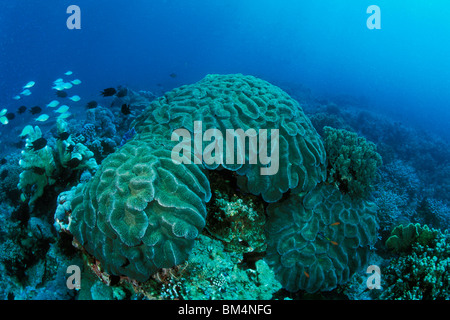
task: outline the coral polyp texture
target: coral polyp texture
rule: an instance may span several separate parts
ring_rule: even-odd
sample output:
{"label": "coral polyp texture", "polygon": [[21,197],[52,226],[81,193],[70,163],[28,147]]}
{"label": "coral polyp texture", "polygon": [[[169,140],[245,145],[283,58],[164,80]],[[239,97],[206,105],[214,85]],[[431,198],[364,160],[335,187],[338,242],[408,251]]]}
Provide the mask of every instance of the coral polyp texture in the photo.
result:
{"label": "coral polyp texture", "polygon": [[369,252],[369,247],[375,243],[377,226],[375,218],[376,208],[374,204],[361,199],[356,200],[344,195],[334,186],[321,184],[307,194],[293,194],[285,201],[269,205],[268,211],[269,218],[267,229],[269,242],[266,259],[277,275],[280,282],[288,291],[295,292],[301,289],[311,293],[332,290],[338,285],[347,282],[350,276],[366,263]]}
{"label": "coral polyp texture", "polygon": [[[278,202],[284,193],[291,189],[300,192],[311,190],[326,177],[326,154],[320,138],[298,103],[277,87],[256,77],[238,75],[209,75],[197,83],[180,87],[151,102],[133,124],[137,134],[117,151],[105,159],[93,178],[83,187],[79,187],[72,202],[72,213],[69,229],[85,249],[99,260],[107,272],[143,281],[160,268],[168,268],[181,263],[187,258],[196,238],[205,226],[206,205],[212,194],[207,176],[208,170],[225,169],[238,173],[238,186],[243,190],[262,197],[267,202]],[[224,133],[228,130],[253,130],[257,133],[264,129],[271,133],[266,136],[268,145],[267,149],[261,149],[261,139],[258,144],[244,142],[251,137],[228,144],[224,141],[223,161],[213,163],[205,161],[198,163],[193,160],[197,153],[194,146],[183,152],[184,160],[191,159],[192,163],[172,161],[173,151],[180,141],[173,140],[173,133],[178,129],[187,130],[195,139],[195,121],[202,123],[201,132],[211,129]],[[261,175],[260,170],[274,165],[278,159],[272,158],[272,163],[251,163],[250,154],[256,154],[259,158],[273,152],[278,146],[279,150],[278,170],[270,175]],[[230,164],[225,161],[228,155],[235,155],[243,161]],[[271,143],[272,130],[279,130],[279,142]],[[203,139],[202,151],[212,143]]]}
{"label": "coral polyp texture", "polygon": [[[197,83],[180,87],[168,92],[162,97],[153,101],[134,124],[136,132],[155,137],[157,130],[163,139],[170,139],[172,132],[181,128],[186,129],[194,136],[194,121],[201,121],[203,133],[210,129],[220,131],[223,136],[223,146],[223,154],[222,163],[205,163],[206,168],[213,169],[220,167],[237,172],[240,177],[238,181],[239,187],[256,195],[261,194],[266,202],[276,202],[290,189],[311,190],[319,182],[325,179],[325,169],[326,155],[320,137],[298,103],[278,87],[255,77],[237,74],[233,75],[209,75]],[[264,165],[261,160],[254,164],[250,163],[249,155],[266,156],[271,149],[271,133],[273,129],[279,129],[279,161],[277,173],[270,175],[263,175],[259,172]],[[261,134],[258,143],[246,143],[238,139],[228,146],[225,136],[227,130],[255,130],[258,135],[261,129],[267,129],[267,150],[261,150]],[[203,141],[202,150],[206,150],[211,141]],[[233,164],[225,160],[236,156]]]}
{"label": "coral polyp texture", "polygon": [[137,140],[132,140],[103,161],[101,168],[88,184],[79,187],[72,202],[72,212],[69,230],[87,251],[98,259],[109,273],[120,275],[125,275],[137,280],[143,281],[160,268],[171,267],[185,261],[193,245],[194,240],[205,225],[206,212],[205,204],[210,198],[209,182],[199,166],[178,165],[172,162],[169,151],[161,148],[156,144]]}

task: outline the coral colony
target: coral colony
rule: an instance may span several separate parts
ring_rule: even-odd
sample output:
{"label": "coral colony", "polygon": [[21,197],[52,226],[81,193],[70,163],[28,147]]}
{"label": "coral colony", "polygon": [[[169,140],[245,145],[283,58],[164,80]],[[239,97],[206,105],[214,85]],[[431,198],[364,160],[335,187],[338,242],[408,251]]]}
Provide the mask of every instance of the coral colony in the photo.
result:
{"label": "coral colony", "polygon": [[[68,106],[55,99],[45,106],[53,111],[36,117],[44,126],[56,113],[54,129],[48,132],[35,125],[26,125],[20,135],[25,141],[21,152],[1,159],[0,214],[5,222],[0,227],[0,264],[10,279],[21,276],[25,285],[2,279],[0,297],[7,299],[269,299],[327,297],[350,299],[449,299],[450,241],[446,228],[450,227],[445,169],[442,176],[434,177],[422,165],[439,166],[448,155],[446,146],[435,142],[440,151],[421,159],[428,149],[417,152],[425,138],[388,121],[378,119],[365,111],[344,112],[344,107],[325,101],[313,100],[306,94],[297,101],[280,88],[256,77],[239,74],[210,74],[198,82],[176,88],[157,98],[149,92],[136,92],[126,87],[108,88],[101,91],[102,98],[113,101],[108,109],[91,100],[86,104],[85,121],[71,120]],[[82,98],[65,92],[82,81],[57,79],[54,83],[58,98],[78,102]],[[21,106],[16,114],[40,114],[43,108]],[[29,81],[18,98],[30,94],[36,83]],[[5,126],[13,118],[5,108],[0,115]],[[366,271],[375,270],[378,284],[368,281]],[[445,182],[431,190],[428,179],[440,179]],[[196,311],[187,306],[179,311],[188,314]],[[201,309],[202,314],[211,314],[211,309]],[[54,221],[44,214],[54,212]],[[53,221],[58,234],[51,233]]]}

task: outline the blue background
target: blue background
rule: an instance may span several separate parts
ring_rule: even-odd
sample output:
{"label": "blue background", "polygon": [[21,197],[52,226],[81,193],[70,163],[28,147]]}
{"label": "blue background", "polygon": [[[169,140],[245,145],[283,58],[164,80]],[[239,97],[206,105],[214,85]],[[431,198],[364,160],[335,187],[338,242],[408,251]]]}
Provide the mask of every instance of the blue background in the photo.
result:
{"label": "blue background", "polygon": [[[89,0],[56,1],[16,0],[0,2],[0,107],[13,111],[20,105],[44,105],[55,98],[50,84],[70,69],[83,82],[76,91],[83,98],[79,105],[82,111],[86,102],[97,97],[100,90],[110,86],[127,85],[137,90],[161,91],[197,81],[209,73],[243,73],[258,76],[275,84],[293,86],[302,84],[310,88],[316,94],[329,96],[346,95],[364,98],[369,109],[386,112],[402,121],[416,124],[446,134],[449,126],[450,76],[450,28],[448,20],[450,9],[447,1],[402,1],[320,0],[316,1],[214,0],[133,0],[123,1]],[[381,9],[381,30],[369,30],[366,26],[367,6],[377,4]],[[81,8],[81,30],[67,30],[67,7],[73,4]],[[37,81],[32,95],[16,101],[11,98],[22,91],[22,86],[30,80]],[[170,77],[170,73],[177,73],[177,78]]]}

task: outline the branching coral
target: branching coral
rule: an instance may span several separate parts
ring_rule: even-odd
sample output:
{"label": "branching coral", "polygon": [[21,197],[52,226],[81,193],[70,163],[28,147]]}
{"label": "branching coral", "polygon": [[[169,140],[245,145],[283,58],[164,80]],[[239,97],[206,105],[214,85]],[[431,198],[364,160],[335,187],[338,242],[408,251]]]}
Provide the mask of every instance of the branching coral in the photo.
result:
{"label": "branching coral", "polygon": [[326,151],[328,163],[328,171],[327,182],[337,185],[342,192],[356,198],[367,196],[377,175],[377,170],[382,164],[381,156],[376,151],[376,145],[357,135],[358,134],[342,129],[336,129],[329,127],[324,127],[324,144]]}
{"label": "branching coral", "polygon": [[450,268],[450,235],[424,225],[416,224],[409,224],[405,226],[401,225],[394,229],[391,237],[386,241],[386,246],[396,252],[399,256],[391,260],[390,265],[384,270],[385,288],[382,297],[384,299],[420,300],[441,299],[450,299],[450,278],[447,273]]}

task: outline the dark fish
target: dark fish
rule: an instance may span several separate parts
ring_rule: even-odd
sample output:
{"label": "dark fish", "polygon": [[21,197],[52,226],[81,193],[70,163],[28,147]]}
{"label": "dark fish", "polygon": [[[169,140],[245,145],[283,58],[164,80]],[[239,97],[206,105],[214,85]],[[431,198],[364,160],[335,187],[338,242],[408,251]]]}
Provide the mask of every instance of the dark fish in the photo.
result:
{"label": "dark fish", "polygon": [[0,165],[3,165],[7,163],[7,160],[4,158],[3,157],[0,161]]}
{"label": "dark fish", "polygon": [[86,108],[91,109],[93,109],[97,107],[98,105],[99,104],[95,101],[91,101],[87,103]]}
{"label": "dark fish", "polygon": [[74,150],[75,146],[76,145],[70,144],[72,145],[67,146],[66,150],[69,154],[70,153]]}
{"label": "dark fish", "polygon": [[8,169],[7,171],[6,169],[2,171],[0,175],[0,179],[3,180],[8,176]]}
{"label": "dark fish", "polygon": [[15,114],[13,113],[8,113],[5,115],[8,120],[13,120],[15,118]]}
{"label": "dark fish", "polygon": [[27,109],[27,107],[25,106],[20,106],[18,109],[18,114],[23,114]]}
{"label": "dark fish", "polygon": [[62,98],[66,98],[68,96],[67,92],[63,91],[56,91],[56,96]]}
{"label": "dark fish", "polygon": [[73,168],[75,168],[79,166],[81,162],[82,161],[77,158],[73,158],[71,159],[66,163],[68,167]]}
{"label": "dark fish", "polygon": [[42,110],[39,106],[35,106],[34,108],[33,106],[30,110],[31,114],[36,115],[34,114],[39,114]]}
{"label": "dark fish", "polygon": [[172,78],[176,78],[177,76],[177,74],[173,73],[172,72],[169,76]]}
{"label": "dark fish", "polygon": [[117,97],[121,98],[127,95],[128,93],[128,92],[127,88],[123,88],[119,90],[116,94]]}
{"label": "dark fish", "polygon": [[112,96],[116,93],[116,89],[114,88],[106,88],[108,89],[104,89],[101,93],[104,97],[111,96]]}
{"label": "dark fish", "polygon": [[41,138],[38,139],[32,142],[32,144],[29,148],[32,150],[36,151],[40,150],[46,146],[47,145],[47,141],[46,139],[41,137]]}
{"label": "dark fish", "polygon": [[125,115],[127,115],[131,114],[130,106],[126,104],[123,104],[121,108],[121,112]]}
{"label": "dark fish", "polygon": [[45,168],[41,167],[32,167],[33,174],[34,173],[39,175],[43,175],[45,172]]}
{"label": "dark fish", "polygon": [[57,138],[59,140],[63,141],[68,139],[70,135],[70,133],[68,132],[63,132],[59,134]]}

